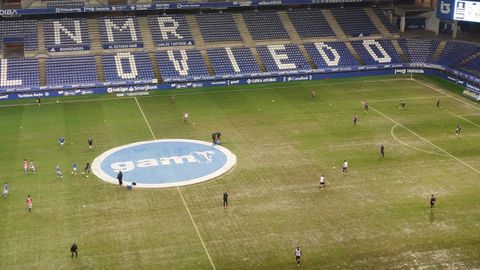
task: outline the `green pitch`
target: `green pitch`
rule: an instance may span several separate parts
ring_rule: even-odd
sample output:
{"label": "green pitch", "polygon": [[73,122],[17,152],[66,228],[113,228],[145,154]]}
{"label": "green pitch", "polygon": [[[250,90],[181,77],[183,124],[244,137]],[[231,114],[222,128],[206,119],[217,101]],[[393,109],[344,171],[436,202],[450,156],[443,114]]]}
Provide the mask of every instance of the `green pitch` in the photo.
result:
{"label": "green pitch", "polygon": [[[340,80],[218,88],[176,90],[176,104],[169,104],[171,92],[155,92],[151,96],[121,98],[106,96],[59,99],[45,99],[40,107],[28,101],[0,103],[0,182],[9,181],[10,197],[0,200],[0,269],[297,269],[293,250],[299,245],[303,251],[301,269],[474,269],[480,266],[480,106],[458,95],[459,88],[430,78],[372,77]],[[86,163],[108,149],[128,143],[156,138],[184,138],[210,141],[210,133],[216,130],[222,131],[223,144],[237,155],[238,164],[231,172],[215,180],[187,187],[128,191],[91,177],[69,175],[74,160],[82,170]],[[35,160],[37,175],[23,175],[22,159]],[[74,241],[79,247],[79,259],[71,259],[69,249]],[[221,206],[223,191],[229,191],[230,206],[226,210]],[[320,174],[325,174],[328,183],[325,191],[318,188]],[[433,192],[438,197],[434,212],[429,209],[429,197]],[[33,199],[33,213],[27,213],[25,201],[29,193]],[[344,159],[349,160],[349,174],[342,174],[340,168]],[[58,163],[64,172],[63,180],[55,178],[55,167]],[[59,136],[66,136],[66,147],[61,151],[57,142]],[[88,136],[93,137],[95,149],[91,152],[86,145]],[[190,112],[190,124],[183,124],[183,112]],[[463,126],[460,138],[455,137],[455,124]],[[362,101],[369,101],[370,113],[363,112]],[[385,144],[385,158],[380,158],[379,147]],[[352,113],[358,114],[358,125],[352,125]],[[401,101],[407,102],[405,110],[398,109]],[[311,89],[316,91],[316,99],[310,97]],[[442,108],[435,107],[438,98]]]}

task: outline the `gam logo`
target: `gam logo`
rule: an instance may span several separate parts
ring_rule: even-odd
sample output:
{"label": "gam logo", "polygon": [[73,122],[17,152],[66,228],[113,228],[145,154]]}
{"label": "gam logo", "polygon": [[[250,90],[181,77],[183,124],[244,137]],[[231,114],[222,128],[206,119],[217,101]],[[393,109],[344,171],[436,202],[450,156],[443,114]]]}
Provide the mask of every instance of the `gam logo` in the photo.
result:
{"label": "gam logo", "polygon": [[161,139],[163,140],[142,141],[116,147],[105,152],[96,158],[92,163],[92,172],[102,180],[114,184],[118,183],[117,179],[117,174],[121,171],[123,175],[123,182],[127,184],[135,182],[137,187],[156,188],[183,186],[203,182],[220,176],[227,172],[235,166],[236,162],[236,157],[231,151],[224,147],[219,145],[214,145],[210,142],[184,139]]}
{"label": "gam logo", "polygon": [[451,3],[448,3],[444,1],[441,1],[440,4],[440,12],[443,14],[450,14],[451,10]]}

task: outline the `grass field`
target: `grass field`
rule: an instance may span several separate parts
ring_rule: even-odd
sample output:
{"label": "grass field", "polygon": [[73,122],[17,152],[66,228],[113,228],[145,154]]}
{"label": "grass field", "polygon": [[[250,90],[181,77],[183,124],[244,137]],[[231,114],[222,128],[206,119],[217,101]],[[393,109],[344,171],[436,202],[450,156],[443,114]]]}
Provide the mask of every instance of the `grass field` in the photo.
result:
{"label": "grass field", "polygon": [[[170,92],[155,92],[151,96],[119,98],[108,96],[73,98],[43,100],[43,106],[30,105],[31,101],[0,103],[0,182],[9,181],[10,197],[0,200],[0,269],[297,269],[294,258],[294,249],[298,244],[303,250],[301,269],[480,269],[480,106],[458,95],[459,89],[430,78],[371,77],[351,79],[222,88],[176,90],[177,104],[169,104]],[[233,171],[215,180],[182,188],[124,190],[92,177],[66,175],[62,180],[55,179],[54,170],[56,163],[68,172],[74,159],[80,167],[108,149],[133,142],[154,139],[145,121],[150,124],[155,138],[185,138],[209,141],[211,132],[218,129],[222,132],[224,145],[237,155],[238,162]],[[23,176],[22,159],[36,160],[37,174]],[[74,241],[79,245],[79,258],[71,260],[69,248]],[[223,191],[230,192],[230,207],[224,211],[221,201]],[[32,214],[26,211],[25,199],[29,193],[35,202]],[[431,192],[437,195],[437,206],[433,212],[427,207]],[[321,173],[327,176],[327,190],[319,190],[318,182]],[[344,159],[349,160],[350,172],[343,175],[339,169]],[[181,116],[186,110],[195,124],[185,125]],[[58,147],[57,138],[64,135],[67,143],[63,151]],[[455,127],[458,122],[463,126],[463,135],[456,139]],[[89,151],[86,139],[93,136],[96,149]],[[370,113],[363,112],[361,101],[369,100]],[[380,144],[385,144],[386,156],[382,159],[379,155]],[[352,113],[359,115],[357,127],[352,124]],[[407,101],[406,110],[398,110],[400,101]],[[310,90],[317,90],[316,100],[310,98]],[[434,107],[437,99],[441,100],[441,109]]]}

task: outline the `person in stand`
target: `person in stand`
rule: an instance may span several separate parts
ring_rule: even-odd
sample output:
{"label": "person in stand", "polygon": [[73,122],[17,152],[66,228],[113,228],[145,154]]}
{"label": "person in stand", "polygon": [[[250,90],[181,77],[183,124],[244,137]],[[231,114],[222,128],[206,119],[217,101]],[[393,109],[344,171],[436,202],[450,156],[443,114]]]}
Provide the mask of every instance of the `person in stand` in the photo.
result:
{"label": "person in stand", "polygon": [[430,208],[432,211],[435,205],[436,199],[437,198],[433,195],[435,194],[431,194],[430,203]]}
{"label": "person in stand", "polygon": [[298,267],[299,265],[300,267],[300,260],[301,258],[302,252],[300,248],[301,247],[296,246],[298,247],[295,250],[295,259]]}
{"label": "person in stand", "polygon": [[91,137],[89,137],[87,141],[88,142],[88,146],[90,150],[93,150],[93,141]]}
{"label": "person in stand", "polygon": [[27,198],[26,202],[28,210],[28,212],[32,212],[33,205],[33,201],[30,195],[28,195]]}
{"label": "person in stand", "polygon": [[123,175],[122,171],[119,171],[117,175],[117,178],[119,185],[120,188],[123,184]]}
{"label": "person in stand", "polygon": [[223,206],[224,208],[228,207],[228,197],[229,195],[227,191],[226,190],[223,194]]}
{"label": "person in stand", "polygon": [[353,117],[353,123],[355,126],[358,120],[357,114],[355,113],[354,112],[352,119]]}
{"label": "person in stand", "polygon": [[382,144],[380,148],[380,152],[382,159],[384,156],[384,145]]}
{"label": "person in stand", "polygon": [[75,253],[75,257],[78,258],[78,247],[76,243],[74,243],[71,247],[70,249],[71,253],[71,259],[72,257],[72,260]]}

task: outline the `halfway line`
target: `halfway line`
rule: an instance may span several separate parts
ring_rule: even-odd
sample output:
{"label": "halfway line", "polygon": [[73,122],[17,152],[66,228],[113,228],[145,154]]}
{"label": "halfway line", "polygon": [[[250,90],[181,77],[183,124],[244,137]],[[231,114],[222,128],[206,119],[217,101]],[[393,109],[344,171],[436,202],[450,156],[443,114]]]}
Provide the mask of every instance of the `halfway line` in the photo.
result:
{"label": "halfway line", "polygon": [[[190,218],[198,236],[205,251],[210,263],[211,264],[213,269],[216,270],[216,268],[212,260],[208,251],[201,235],[194,220],[193,216],[192,216],[188,206],[179,187],[177,185],[177,189],[179,193],[186,210]],[[156,140],[156,137],[147,119],[143,110],[136,97],[134,98],[139,109],[144,119],[144,120],[148,127],[151,133],[152,137]]]}
{"label": "halfway line", "polygon": [[451,154],[442,148],[434,144],[425,138],[421,136],[415,132],[401,124],[395,120],[384,114],[371,106],[369,108],[381,115],[385,118],[396,124],[401,127],[410,132],[422,140],[426,142],[442,152],[454,159],[458,161],[467,167],[471,169],[480,175],[480,171],[470,165],[462,160]]}

